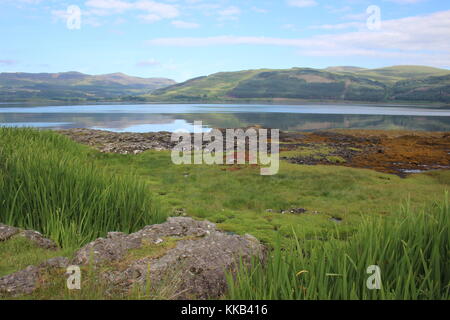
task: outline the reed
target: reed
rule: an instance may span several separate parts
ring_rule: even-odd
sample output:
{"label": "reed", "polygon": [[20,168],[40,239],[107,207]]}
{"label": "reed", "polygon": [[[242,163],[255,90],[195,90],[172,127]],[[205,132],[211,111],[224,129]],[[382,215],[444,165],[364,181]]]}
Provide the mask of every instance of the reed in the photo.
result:
{"label": "reed", "polygon": [[[235,279],[229,277],[229,299],[290,299],[351,300],[394,299],[398,300],[421,299],[449,299],[450,295],[449,218],[448,194],[442,203],[436,203],[423,212],[415,212],[407,205],[403,206],[399,213],[391,218],[365,220],[356,235],[341,241],[337,230],[330,235],[332,239],[328,241],[295,239],[295,244],[287,249],[277,244],[266,266],[259,265],[251,270],[242,268]],[[365,284],[369,276],[366,269],[371,265],[378,265],[381,270],[381,290],[369,290]]]}
{"label": "reed", "polygon": [[11,225],[40,231],[64,247],[78,247],[111,231],[131,232],[148,225],[163,222],[166,217],[166,212],[149,192],[148,186],[142,179],[129,175],[115,175],[95,165],[93,160],[96,152],[77,144],[65,137],[49,131],[40,131],[32,129],[0,128],[0,222]]}

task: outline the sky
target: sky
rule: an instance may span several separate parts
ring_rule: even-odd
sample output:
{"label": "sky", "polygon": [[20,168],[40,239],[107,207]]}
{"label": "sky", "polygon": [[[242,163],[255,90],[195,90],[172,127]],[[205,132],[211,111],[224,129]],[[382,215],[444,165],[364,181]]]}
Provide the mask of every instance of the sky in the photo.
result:
{"label": "sky", "polygon": [[396,65],[425,65],[450,69],[450,0],[348,0],[336,1],[314,0],[62,0],[0,0],[0,72],[58,72],[77,71],[89,74],[103,74],[119,72],[142,77],[165,77],[179,81],[223,71],[233,71],[264,68],[279,69],[298,67],[325,68],[329,66],[355,66],[374,68]]}

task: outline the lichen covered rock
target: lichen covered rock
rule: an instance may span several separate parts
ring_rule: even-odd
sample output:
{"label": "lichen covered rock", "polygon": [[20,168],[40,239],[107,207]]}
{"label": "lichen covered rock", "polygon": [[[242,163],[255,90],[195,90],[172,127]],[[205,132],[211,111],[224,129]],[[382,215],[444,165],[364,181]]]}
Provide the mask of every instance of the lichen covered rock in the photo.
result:
{"label": "lichen covered rock", "polygon": [[[227,287],[226,273],[234,274],[240,265],[250,267],[253,261],[264,261],[266,249],[257,239],[249,235],[242,236],[230,234],[217,230],[215,224],[184,217],[168,218],[166,223],[148,226],[137,232],[130,234],[111,232],[104,238],[100,238],[79,249],[71,260],[63,257],[50,259],[37,266],[30,266],[13,274],[0,278],[0,293],[15,296],[33,293],[42,283],[42,276],[45,271],[46,281],[57,280],[50,277],[52,269],[76,265],[82,268],[87,266],[92,267],[105,290],[104,296],[126,296],[136,290],[157,299],[212,299],[221,297],[226,291]],[[53,249],[51,243],[44,240],[38,232],[26,231],[22,235],[41,244],[44,248]],[[21,230],[2,226],[0,236],[6,238],[8,234],[21,235]],[[61,276],[61,273],[54,272],[54,276]]]}
{"label": "lichen covered rock", "polygon": [[[147,288],[151,291],[157,291],[164,287],[170,287],[171,294],[165,298],[187,299],[192,298],[199,299],[218,298],[225,293],[227,287],[226,272],[235,272],[240,263],[249,266],[254,256],[258,260],[263,260],[265,255],[265,248],[252,236],[231,235],[217,230],[215,225],[206,221],[197,221],[190,218],[177,217],[171,218],[164,224],[149,226],[135,233],[128,235],[117,233],[109,234],[107,238],[98,239],[78,251],[75,256],[73,263],[84,265],[90,264],[99,265],[110,264],[110,268],[102,273],[102,277],[113,290],[125,292],[138,288]],[[167,250],[162,254],[159,250],[155,257],[151,252],[155,252],[155,247],[163,245],[166,238],[176,239],[174,247]],[[127,258],[131,250],[149,248],[149,255],[142,254],[136,259]]]}

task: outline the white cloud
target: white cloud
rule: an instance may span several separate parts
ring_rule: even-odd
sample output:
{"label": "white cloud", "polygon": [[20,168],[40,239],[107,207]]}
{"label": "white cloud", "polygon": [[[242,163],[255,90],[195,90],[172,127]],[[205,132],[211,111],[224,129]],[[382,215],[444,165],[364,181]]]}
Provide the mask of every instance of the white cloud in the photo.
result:
{"label": "white cloud", "polygon": [[269,10],[262,8],[254,6],[250,9],[253,11],[257,13],[259,13],[264,14],[269,12]]}
{"label": "white cloud", "polygon": [[18,64],[18,61],[17,60],[7,59],[0,59],[0,65],[9,66]]}
{"label": "white cloud", "polygon": [[89,0],[84,4],[88,7],[110,11],[118,12],[122,12],[126,10],[130,9],[134,6],[132,4],[125,1],[117,0]]}
{"label": "white cloud", "polygon": [[161,64],[160,62],[155,59],[152,58],[152,59],[141,61],[139,61],[136,65],[139,67],[153,67],[160,66]]}
{"label": "white cloud", "polygon": [[346,22],[348,23],[334,24],[314,25],[309,27],[309,29],[329,30],[341,30],[345,29],[354,28],[362,29],[366,27],[366,23],[358,22]]}
{"label": "white cloud", "polygon": [[290,6],[302,8],[307,7],[317,6],[319,4],[314,0],[288,0],[287,3]]}
{"label": "white cloud", "polygon": [[200,25],[196,23],[183,21],[179,20],[175,20],[177,21],[172,21],[172,25],[176,27],[176,28],[187,29],[194,29],[199,27]]}
{"label": "white cloud", "polygon": [[383,57],[400,59],[404,58],[409,62],[422,63],[450,67],[450,43],[448,39],[450,27],[450,10],[427,15],[383,21],[382,29],[378,31],[370,31],[364,28],[358,31],[335,34],[326,34],[309,37],[289,39],[285,38],[256,37],[221,36],[198,38],[162,38],[150,40],[148,43],[152,45],[179,46],[244,45],[290,46],[296,48],[301,55],[316,56],[348,56]]}
{"label": "white cloud", "polygon": [[241,9],[235,6],[231,6],[229,7],[228,7],[218,11],[219,19],[220,20],[236,20],[241,13]]}
{"label": "white cloud", "polygon": [[386,1],[395,3],[400,4],[414,4],[425,1],[426,0],[384,0]]}
{"label": "white cloud", "polygon": [[139,17],[145,21],[149,22],[153,22],[165,19],[172,19],[178,17],[180,14],[178,7],[174,4],[170,4],[148,0],[142,0],[131,2],[119,0],[88,0],[85,4],[89,9],[87,12],[83,11],[83,15],[96,15],[103,16],[122,13],[129,11],[136,11],[140,13]]}

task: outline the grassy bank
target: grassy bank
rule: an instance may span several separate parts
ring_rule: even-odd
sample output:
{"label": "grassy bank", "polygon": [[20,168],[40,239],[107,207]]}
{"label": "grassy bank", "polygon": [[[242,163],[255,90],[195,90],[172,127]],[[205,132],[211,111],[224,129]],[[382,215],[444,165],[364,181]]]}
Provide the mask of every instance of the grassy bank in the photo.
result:
{"label": "grassy bank", "polygon": [[[450,214],[447,196],[445,201],[436,203],[425,211],[415,212],[405,205],[398,216],[382,220],[372,219],[363,222],[357,233],[346,241],[340,240],[339,231],[331,231],[328,241],[312,240],[297,237],[291,248],[285,251],[278,246],[271,254],[267,266],[259,265],[251,271],[242,270],[234,280],[229,276],[230,290],[229,299],[393,299],[441,299],[446,300],[450,299],[450,255]],[[369,276],[367,268],[373,265],[380,267],[381,290],[369,290],[365,284]]]}
{"label": "grassy bank", "polygon": [[[56,252],[40,250],[22,239],[14,239],[0,244],[0,276],[16,271],[54,256],[68,256],[81,245],[110,231],[132,232],[146,225],[162,222],[168,215],[186,215],[215,222],[220,229],[239,234],[251,233],[274,250],[267,267],[257,267],[251,274],[241,273],[232,285],[229,297],[235,299],[379,299],[400,298],[411,299],[448,298],[449,211],[447,202],[442,203],[442,197],[450,184],[450,171],[435,171],[402,178],[369,170],[330,166],[304,166],[282,162],[277,176],[260,176],[260,168],[251,166],[177,166],[172,164],[169,152],[149,151],[139,155],[103,154],[74,142],[53,132],[28,129],[0,129],[0,223],[37,230],[61,244],[64,250]],[[380,265],[382,274],[383,291],[365,290],[366,269],[370,265]],[[36,298],[66,297],[63,284],[54,293],[46,292]],[[84,292],[79,298],[105,298],[93,288],[94,292]],[[292,208],[305,208],[305,214],[289,214]],[[409,205],[401,209],[406,200]]]}
{"label": "grassy bank", "polygon": [[[412,210],[422,210],[431,202],[440,200],[450,184],[450,171],[439,171],[413,175],[405,179],[394,175],[380,173],[370,170],[331,166],[302,166],[281,161],[279,174],[269,177],[260,175],[260,169],[256,167],[189,165],[176,166],[171,163],[170,152],[149,151],[136,156],[130,155],[102,154],[97,161],[117,175],[121,175],[131,171],[147,180],[152,192],[158,195],[162,202],[176,212],[183,208],[188,215],[214,222],[222,229],[240,234],[250,233],[259,239],[273,246],[279,235],[287,243],[292,241],[292,227],[296,230],[298,237],[312,237],[319,233],[326,233],[331,229],[338,228],[342,235],[354,232],[365,218],[395,215],[402,201],[410,198]],[[282,210],[288,211],[293,208],[303,208],[309,211],[305,214],[280,214]]]}
{"label": "grassy bank", "polygon": [[75,144],[67,138],[54,133],[29,129],[20,129],[0,128],[0,222],[11,225],[41,231],[64,247],[77,247],[110,231],[119,231],[130,232],[146,225],[164,221],[165,213],[158,202],[149,194],[147,184],[141,179],[127,175],[115,176],[95,164],[95,154],[86,147]]}

